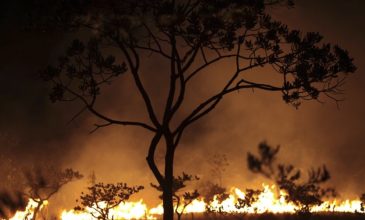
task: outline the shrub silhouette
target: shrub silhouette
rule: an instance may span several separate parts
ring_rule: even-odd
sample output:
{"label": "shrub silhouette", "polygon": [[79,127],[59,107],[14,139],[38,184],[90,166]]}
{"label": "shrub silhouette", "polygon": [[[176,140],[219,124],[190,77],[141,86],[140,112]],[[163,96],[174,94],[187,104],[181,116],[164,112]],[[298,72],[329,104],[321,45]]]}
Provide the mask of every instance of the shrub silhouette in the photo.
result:
{"label": "shrub silhouette", "polygon": [[243,198],[238,198],[237,201],[236,205],[235,205],[237,209],[243,209],[241,208],[251,207],[253,203],[257,202],[259,198],[259,195],[263,192],[262,190],[246,189],[245,193],[245,197]]}
{"label": "shrub silhouette", "polygon": [[325,165],[316,169],[313,168],[308,170],[308,178],[305,180],[302,179],[301,171],[297,169],[292,165],[282,164],[277,163],[277,155],[279,152],[279,145],[275,148],[272,147],[265,142],[261,142],[258,147],[259,154],[258,156],[248,153],[247,157],[248,167],[252,172],[261,174],[274,180],[281,190],[284,190],[287,194],[284,198],[289,202],[293,202],[298,208],[297,213],[306,215],[310,213],[311,207],[322,204],[323,203],[322,198],[330,196],[336,196],[336,192],[334,188],[330,188],[322,187],[322,184],[326,182],[330,179],[330,174]]}
{"label": "shrub silhouette", "polygon": [[109,183],[107,184],[100,182],[88,187],[88,192],[86,193],[82,192],[79,200],[75,200],[80,203],[80,204],[74,208],[77,211],[83,211],[87,212],[96,219],[107,220],[113,219],[113,216],[110,216],[110,210],[116,207],[120,204],[126,201],[134,194],[138,192],[144,188],[143,186],[136,186],[130,187],[125,183],[120,182],[113,184]]}

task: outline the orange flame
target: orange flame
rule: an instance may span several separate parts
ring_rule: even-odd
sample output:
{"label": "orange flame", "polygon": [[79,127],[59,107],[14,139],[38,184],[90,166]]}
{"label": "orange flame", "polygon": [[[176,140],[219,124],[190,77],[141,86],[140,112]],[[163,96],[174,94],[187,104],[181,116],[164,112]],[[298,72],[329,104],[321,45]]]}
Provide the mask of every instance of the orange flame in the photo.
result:
{"label": "orange flame", "polygon": [[[195,200],[185,208],[184,213],[203,213],[207,211],[207,204],[213,211],[216,209],[228,213],[250,213],[254,214],[267,213],[293,213],[300,208],[293,203],[285,201],[285,192],[276,189],[275,185],[270,186],[263,184],[263,190],[259,195],[257,201],[253,203],[250,207],[246,207],[239,209],[236,206],[238,198],[242,199],[246,196],[244,192],[237,188],[233,187],[228,198],[220,202],[215,196],[212,202],[208,205],[201,197]],[[118,206],[110,210],[110,218],[115,219],[155,219],[164,213],[162,204],[149,209],[142,199],[136,202],[128,202],[122,203]],[[346,200],[342,201],[334,200],[326,201],[319,206],[315,206],[311,208],[310,212],[329,212],[364,213],[361,209],[361,200]],[[69,210],[63,210],[60,216],[61,220],[92,220],[96,219],[89,213],[94,213],[97,217],[97,213],[91,208],[87,208],[84,212]],[[25,212],[17,212],[15,216],[10,220],[22,220],[27,213],[32,212],[32,208],[35,204],[34,201],[30,201]],[[103,202],[101,202],[97,205],[102,208]],[[182,211],[182,207],[178,207],[178,210]]]}
{"label": "orange flame", "polygon": [[[34,200],[30,199],[25,210],[23,211],[17,211],[15,214],[10,220],[17,220],[32,219],[34,214],[34,210],[37,206],[38,205]],[[45,201],[41,206],[39,211],[43,208],[48,205],[48,201]]]}
{"label": "orange flame", "polygon": [[[110,219],[123,219],[127,220],[134,219],[156,219],[152,216],[148,215],[148,210],[146,204],[144,204],[143,200],[141,200],[137,202],[128,202],[122,203],[110,210]],[[76,211],[72,210],[68,211],[64,210],[61,214],[61,219],[64,220],[89,220],[94,219],[90,213],[93,213],[94,216],[98,216],[98,213],[96,211],[89,207],[88,209],[87,207],[85,212]],[[97,206],[102,208],[105,207],[105,203],[104,202],[100,202]]]}

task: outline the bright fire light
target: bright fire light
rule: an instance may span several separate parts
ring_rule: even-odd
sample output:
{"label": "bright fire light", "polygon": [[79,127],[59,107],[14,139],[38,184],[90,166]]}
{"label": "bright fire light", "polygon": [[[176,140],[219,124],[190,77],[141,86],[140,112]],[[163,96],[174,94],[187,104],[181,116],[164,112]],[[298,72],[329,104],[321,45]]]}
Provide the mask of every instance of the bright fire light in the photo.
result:
{"label": "bright fire light", "polygon": [[[154,219],[154,217],[149,215],[149,212],[147,207],[143,200],[141,200],[137,202],[128,202],[122,203],[110,210],[109,214],[109,218],[112,219],[122,219],[126,220],[135,219]],[[99,214],[93,209],[89,207],[88,209],[87,207],[85,212],[83,212],[72,210],[66,211],[65,209],[61,214],[61,219],[64,220],[91,220],[96,219],[89,213],[93,213],[94,216],[99,216]],[[101,202],[97,205],[102,208],[105,207],[105,203]]]}
{"label": "bright fire light", "polygon": [[[237,188],[232,188],[228,198],[220,202],[215,196],[211,204],[206,204],[202,197],[195,200],[185,208],[184,213],[203,213],[207,211],[207,206],[209,205],[210,210],[220,210],[221,212],[232,213],[250,213],[254,214],[267,213],[296,213],[294,212],[300,208],[292,203],[285,200],[285,192],[276,189],[274,185],[271,186],[263,184],[263,191],[258,195],[258,199],[251,206],[238,209],[236,205],[239,198],[243,199],[246,193]],[[132,219],[156,219],[163,214],[163,209],[162,204],[155,207],[149,208],[147,206],[142,200],[135,202],[128,202],[122,203],[118,206],[112,209],[109,214],[110,219],[123,219],[127,220]],[[310,212],[329,212],[364,213],[361,209],[361,200],[347,200],[343,201],[333,200],[331,201],[326,201],[319,206],[315,206],[311,208]],[[63,220],[96,220],[90,213],[98,214],[90,207],[84,211],[66,210],[62,211],[60,218]],[[27,207],[27,210],[23,212],[17,212],[15,216],[11,220],[22,220],[27,214],[31,213],[35,205],[35,201],[30,201]],[[98,203],[99,207],[106,205],[102,203]],[[178,208],[181,210],[182,206]]]}
{"label": "bright fire light", "polygon": [[[31,219],[33,218],[34,210],[37,206],[37,204],[34,200],[30,199],[25,210],[23,211],[17,211],[15,214],[10,220],[18,220]],[[48,205],[48,203],[46,200],[41,206],[39,211],[44,208],[44,206]]]}

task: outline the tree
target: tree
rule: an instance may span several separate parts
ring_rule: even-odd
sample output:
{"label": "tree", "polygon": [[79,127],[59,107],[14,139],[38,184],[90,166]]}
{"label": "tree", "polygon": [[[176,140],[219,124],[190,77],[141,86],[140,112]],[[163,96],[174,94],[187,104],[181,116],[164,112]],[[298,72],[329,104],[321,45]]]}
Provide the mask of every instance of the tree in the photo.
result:
{"label": "tree", "polygon": [[[174,212],[176,213],[178,220],[180,220],[187,206],[200,196],[200,193],[196,189],[192,191],[179,192],[186,187],[188,182],[200,180],[198,176],[194,176],[183,172],[180,176],[174,177],[173,184],[173,190],[172,188],[173,195],[173,199],[175,203],[175,207]],[[151,183],[151,186],[161,192],[163,192],[163,188],[162,186]],[[163,199],[163,195],[161,195],[160,198]]]}
{"label": "tree", "polygon": [[55,194],[66,184],[72,181],[80,179],[83,177],[79,172],[71,169],[60,170],[55,168],[50,167],[48,168],[40,168],[34,169],[26,173],[25,174],[25,195],[29,198],[36,202],[36,206],[34,209],[33,215],[31,220],[36,220],[39,211],[46,201],[47,201]]}
{"label": "tree", "polygon": [[[81,40],[75,40],[57,65],[48,67],[41,74],[42,78],[53,85],[50,97],[52,101],[81,101],[82,109],[75,117],[79,116],[82,112],[88,111],[104,122],[95,125],[95,130],[112,125],[132,126],[147,130],[152,134],[146,160],[157,181],[163,188],[163,196],[164,220],[173,219],[173,198],[174,166],[175,153],[187,128],[203,118],[220,104],[225,97],[238,91],[254,89],[280,93],[284,101],[298,107],[303,100],[319,100],[322,94],[336,101],[340,100],[341,88],[348,73],[353,73],[356,69],[347,51],[337,46],[322,43],[322,36],[316,32],[303,33],[298,30],[291,30],[285,25],[271,18],[266,9],[275,5],[292,5],[292,1],[272,0],[241,1],[233,0],[123,0],[111,0],[106,2],[101,0],[77,1],[54,0],[52,5],[47,1],[38,0],[40,7],[32,12],[32,24],[43,31],[49,28],[61,27],[74,32],[78,36],[92,36],[86,44]],[[148,116],[148,121],[129,120],[105,114],[96,104],[102,90],[117,78],[130,75],[143,102]],[[231,61],[231,69],[223,70],[221,74],[229,78],[209,98],[201,98],[200,103],[190,109],[185,100],[193,82],[208,83],[213,80],[207,72],[217,69],[213,67]],[[152,59],[161,60],[170,66],[166,68],[155,67],[169,83],[163,84],[164,80],[159,80],[154,83],[155,88],[167,88],[165,96],[153,97],[147,88],[144,78],[150,72],[143,67]],[[158,147],[165,147],[164,167],[160,170],[155,161],[155,152]],[[262,69],[265,80],[255,81],[248,77],[256,69]],[[164,106],[156,106],[157,100],[162,97],[166,99]],[[115,59],[114,52],[123,58]],[[112,47],[113,52],[104,50]]]}
{"label": "tree", "polygon": [[308,176],[307,180],[303,181],[301,171],[295,168],[293,165],[281,164],[276,163],[276,157],[279,151],[279,145],[275,148],[270,146],[265,142],[259,143],[259,157],[248,152],[247,160],[249,169],[254,172],[263,174],[263,175],[272,179],[276,182],[280,189],[285,191],[287,194],[284,198],[289,202],[291,202],[298,207],[297,213],[306,215],[310,213],[311,207],[323,204],[323,197],[336,196],[336,192],[334,188],[326,187],[322,187],[322,184],[327,182],[330,178],[330,174],[325,165],[316,169],[313,168],[308,170]]}
{"label": "tree", "polygon": [[242,209],[246,207],[251,207],[252,205],[253,204],[258,201],[259,197],[259,195],[263,192],[262,190],[246,189],[245,196],[244,198],[238,198],[237,201],[236,205],[235,205],[237,209]]}
{"label": "tree", "polygon": [[[219,184],[208,180],[200,184],[201,185],[199,189],[206,205],[207,214],[216,213],[220,214],[224,214],[223,210],[223,206],[220,204],[229,197],[229,194],[226,187],[224,187]],[[219,203],[218,205],[212,203],[216,200],[220,202]]]}
{"label": "tree", "polygon": [[226,154],[216,153],[210,157],[208,161],[210,166],[210,172],[209,179],[201,182],[200,187],[200,191],[203,197],[206,204],[206,209],[209,214],[214,213],[224,214],[222,205],[212,205],[212,203],[215,199],[221,202],[229,197],[229,193],[227,192],[227,188],[223,186],[222,182],[224,173],[226,171],[226,167],[230,165],[229,164]]}
{"label": "tree", "polygon": [[116,207],[123,202],[124,202],[130,198],[130,196],[138,192],[143,189],[143,186],[128,187],[126,183],[107,184],[101,183],[97,183],[92,186],[88,187],[88,193],[82,193],[80,197],[80,202],[81,204],[75,207],[75,211],[86,211],[96,219],[107,220],[114,219],[113,216],[110,216],[110,210]]}

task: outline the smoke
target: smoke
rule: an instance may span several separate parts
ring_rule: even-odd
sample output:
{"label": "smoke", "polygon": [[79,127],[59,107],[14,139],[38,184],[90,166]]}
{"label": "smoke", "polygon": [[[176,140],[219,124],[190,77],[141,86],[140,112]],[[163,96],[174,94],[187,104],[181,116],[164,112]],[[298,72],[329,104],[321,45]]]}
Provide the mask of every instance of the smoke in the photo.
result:
{"label": "smoke", "polygon": [[[299,2],[295,9],[282,9],[274,10],[274,15],[291,27],[298,28],[304,31],[318,31],[325,36],[324,41],[338,44],[348,49],[358,67],[357,73],[349,78],[345,87],[346,101],[340,104],[340,110],[331,100],[325,99],[325,105],[314,101],[304,103],[298,110],[284,103],[280,94],[257,91],[245,91],[233,94],[222,102],[215,110],[202,120],[187,130],[176,153],[176,173],[186,172],[199,175],[204,181],[210,178],[209,158],[216,153],[225,153],[230,163],[223,178],[223,184],[227,186],[250,187],[258,187],[265,179],[249,172],[246,166],[246,152],[255,150],[259,142],[266,140],[273,145],[282,145],[280,156],[284,162],[292,163],[304,170],[326,164],[332,173],[332,183],[344,197],[355,197],[363,191],[362,184],[365,180],[364,159],[365,154],[363,134],[365,130],[365,105],[363,99],[365,78],[362,74],[365,65],[360,61],[364,57],[365,45],[362,40],[365,36],[363,25],[364,15],[360,10],[362,3],[355,1],[351,3],[339,1],[306,1]],[[158,203],[158,192],[148,187],[150,182],[155,182],[153,175],[149,170],[145,159],[151,134],[141,129],[118,126],[110,126],[89,134],[98,119],[87,113],[71,123],[67,123],[80,108],[80,103],[63,103],[51,104],[47,96],[49,89],[45,83],[37,79],[37,72],[62,53],[70,37],[56,33],[47,34],[25,33],[13,27],[1,42],[0,89],[0,132],[7,135],[0,136],[2,153],[25,165],[44,161],[64,167],[72,167],[87,176],[94,171],[98,181],[109,182],[123,181],[133,185],[143,185],[147,188],[135,196],[149,203]],[[137,92],[131,78],[126,75],[104,89],[96,107],[106,114],[114,117],[130,119],[147,120],[148,116],[140,96]],[[222,66],[215,67],[190,88],[185,103],[187,107],[178,113],[183,116],[204,97],[215,91],[226,76],[217,73],[230,70],[230,63],[226,63]],[[165,102],[166,84],[165,78],[160,70],[168,67],[163,61],[149,59],[144,67],[144,81],[153,97],[156,109],[161,109]],[[55,197],[53,203],[60,207],[73,208],[75,200],[88,183],[86,179],[71,183],[63,188]],[[253,74],[265,74],[265,68]],[[163,149],[156,157],[162,159]],[[334,19],[341,15],[341,20]]]}

